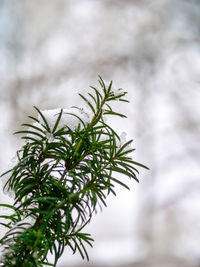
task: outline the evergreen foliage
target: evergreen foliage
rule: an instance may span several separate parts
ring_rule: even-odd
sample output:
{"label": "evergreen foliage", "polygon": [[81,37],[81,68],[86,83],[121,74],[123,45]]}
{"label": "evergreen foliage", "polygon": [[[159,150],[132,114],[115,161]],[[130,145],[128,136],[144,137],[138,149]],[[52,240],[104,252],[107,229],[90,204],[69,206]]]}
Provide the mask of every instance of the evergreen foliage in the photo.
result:
{"label": "evergreen foliage", "polygon": [[[85,122],[75,111],[67,114],[78,119],[78,123],[74,130],[67,125],[63,125],[62,119],[65,114],[64,110],[59,111],[52,126],[42,112],[35,106],[39,118],[29,116],[35,123],[23,124],[25,129],[18,132],[26,142],[17,153],[17,161],[14,167],[1,176],[10,175],[3,189],[14,192],[14,205],[0,204],[0,206],[11,210],[9,215],[0,215],[2,220],[1,225],[7,228],[7,232],[0,242],[4,249],[2,260],[3,267],[15,267],[56,266],[56,265],[66,246],[70,247],[73,253],[79,252],[83,259],[89,259],[86,249],[86,245],[92,246],[93,240],[89,234],[84,232],[84,228],[89,222],[98,204],[106,206],[106,197],[111,193],[115,195],[115,183],[129,189],[123,180],[127,176],[137,181],[138,167],[148,168],[133,160],[129,154],[134,150],[130,146],[132,140],[124,142],[120,137],[105,121],[105,115],[110,115],[122,117],[126,116],[113,110],[110,103],[114,101],[128,102],[125,98],[126,92],[120,89],[114,89],[111,81],[108,85],[99,77],[100,90],[92,86],[93,93],[88,93],[87,97],[79,94],[92,114],[90,122]],[[54,263],[49,263],[47,257],[49,252],[55,256]],[[115,178],[117,173],[122,174],[122,179]],[[73,110],[78,109],[81,113],[81,108],[73,107]]]}

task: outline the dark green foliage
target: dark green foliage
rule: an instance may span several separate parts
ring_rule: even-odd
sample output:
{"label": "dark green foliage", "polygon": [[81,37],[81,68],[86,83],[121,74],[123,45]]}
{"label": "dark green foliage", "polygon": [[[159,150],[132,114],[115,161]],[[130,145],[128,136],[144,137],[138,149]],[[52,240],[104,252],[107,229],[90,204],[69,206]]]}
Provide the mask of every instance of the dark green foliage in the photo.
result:
{"label": "dark green foliage", "polygon": [[[72,112],[67,115],[74,117],[80,121],[75,129],[71,129],[68,125],[60,126],[64,111],[60,111],[55,122],[52,127],[41,111],[35,107],[39,115],[39,119],[29,116],[36,124],[22,124],[29,129],[16,132],[24,135],[21,137],[26,140],[25,144],[17,153],[18,162],[6,175],[10,174],[6,187],[15,192],[15,201],[13,206],[2,204],[1,206],[6,207],[11,210],[11,215],[0,215],[4,222],[0,223],[9,230],[0,241],[0,243],[4,248],[4,254],[2,260],[3,266],[9,267],[45,266],[55,266],[65,247],[70,247],[73,253],[78,251],[83,259],[88,256],[85,245],[92,246],[92,239],[89,234],[83,232],[84,227],[88,224],[98,204],[106,206],[106,196],[111,193],[115,194],[114,188],[115,182],[128,189],[125,182],[116,178],[116,174],[121,173],[124,180],[124,175],[138,181],[137,176],[138,172],[136,167],[147,167],[132,160],[129,154],[134,150],[130,148],[131,140],[122,144],[119,135],[104,121],[104,115],[111,115],[125,117],[123,114],[113,111],[110,105],[111,101],[120,101],[129,102],[124,98],[127,93],[120,90],[113,92],[112,87],[112,81],[107,87],[100,76],[99,81],[101,90],[91,87],[94,93],[89,93],[87,97],[79,94],[93,114],[91,120],[87,123],[79,116]],[[47,258],[48,251],[55,255],[55,259],[53,264],[48,263]]]}

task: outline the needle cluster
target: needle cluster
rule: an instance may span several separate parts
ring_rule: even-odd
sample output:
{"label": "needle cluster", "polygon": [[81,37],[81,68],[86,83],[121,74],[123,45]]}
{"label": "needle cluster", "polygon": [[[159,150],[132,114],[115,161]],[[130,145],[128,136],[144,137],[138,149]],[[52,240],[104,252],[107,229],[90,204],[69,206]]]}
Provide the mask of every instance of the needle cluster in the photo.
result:
{"label": "needle cluster", "polygon": [[[92,246],[93,240],[89,234],[84,232],[84,227],[88,224],[97,208],[97,204],[106,206],[106,197],[110,194],[115,194],[115,183],[129,189],[123,180],[125,175],[137,181],[138,172],[137,167],[146,167],[130,158],[130,154],[133,150],[130,146],[132,140],[122,142],[120,136],[105,122],[105,116],[110,115],[115,116],[126,117],[112,109],[111,103],[115,101],[128,102],[125,98],[126,92],[112,88],[112,81],[107,86],[100,76],[99,79],[100,89],[91,86],[92,92],[86,96],[79,94],[88,107],[90,120],[86,120],[80,115],[83,110],[77,107],[73,107],[77,112],[67,112],[61,109],[54,114],[54,124],[50,123],[43,112],[35,107],[39,117],[28,116],[33,120],[33,123],[23,125],[25,129],[18,132],[26,142],[16,153],[17,159],[14,167],[1,176],[9,176],[4,186],[8,191],[12,191],[14,195],[14,205],[0,204],[1,207],[5,207],[11,211],[9,215],[0,215],[2,220],[1,225],[7,228],[7,232],[0,241],[0,245],[4,248],[2,259],[2,266],[15,267],[55,266],[67,245],[74,253],[79,252],[83,259],[88,257],[86,246]],[[73,128],[63,122],[63,117],[70,116],[77,120],[77,125]],[[54,256],[54,262],[49,264],[47,255],[50,251]],[[122,174],[121,179],[116,178],[118,173]]]}

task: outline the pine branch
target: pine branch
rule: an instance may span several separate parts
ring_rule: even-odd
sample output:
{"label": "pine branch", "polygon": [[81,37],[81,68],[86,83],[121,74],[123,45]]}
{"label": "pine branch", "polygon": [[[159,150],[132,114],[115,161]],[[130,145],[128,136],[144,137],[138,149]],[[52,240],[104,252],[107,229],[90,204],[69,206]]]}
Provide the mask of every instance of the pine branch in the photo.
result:
{"label": "pine branch", "polygon": [[[100,90],[92,86],[93,94],[89,92],[87,96],[79,95],[91,111],[92,115],[88,120],[89,115],[83,109],[76,107],[70,110],[51,111],[49,115],[35,107],[39,118],[28,116],[35,122],[31,124],[25,124],[21,126],[29,128],[16,132],[23,135],[22,137],[26,142],[16,154],[18,159],[12,169],[5,173],[0,177],[8,177],[3,189],[13,192],[15,196],[14,205],[0,204],[0,206],[6,207],[11,211],[9,215],[1,215],[0,218],[4,220],[0,224],[8,229],[0,243],[4,248],[2,263],[4,267],[33,266],[55,266],[63,253],[65,246],[70,247],[73,253],[79,252],[83,259],[90,260],[85,245],[92,246],[92,239],[89,234],[83,232],[84,227],[89,223],[98,203],[106,206],[107,195],[111,193],[115,195],[115,183],[129,189],[125,182],[115,177],[117,173],[138,181],[138,167],[148,167],[132,160],[130,154],[135,150],[130,147],[132,140],[125,142],[105,121],[105,115],[118,116],[122,118],[127,117],[113,110],[110,103],[116,101],[129,102],[124,98],[127,93],[119,89],[114,89],[111,81],[108,85],[99,77]],[[55,255],[54,263],[48,263],[47,256],[49,252]],[[77,124],[74,128],[66,122],[70,115],[71,120],[76,120]]]}

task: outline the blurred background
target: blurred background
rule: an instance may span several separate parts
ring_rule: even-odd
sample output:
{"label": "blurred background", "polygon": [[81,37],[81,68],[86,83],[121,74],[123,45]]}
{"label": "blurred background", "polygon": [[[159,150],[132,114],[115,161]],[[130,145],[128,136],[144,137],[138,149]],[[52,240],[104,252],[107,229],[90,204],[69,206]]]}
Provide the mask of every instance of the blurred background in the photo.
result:
{"label": "blurred background", "polygon": [[[27,115],[34,115],[33,105],[41,109],[50,109],[82,104],[77,92],[86,93],[90,85],[97,85],[98,74],[108,81],[113,80],[116,87],[121,87],[128,92],[129,103],[116,107],[128,116],[128,119],[111,120],[110,124],[120,133],[125,130],[129,139],[133,138],[136,151],[132,156],[135,160],[147,165],[151,171],[140,170],[140,185],[132,181],[126,181],[130,186],[130,191],[117,187],[117,197],[108,197],[108,207],[97,213],[87,228],[95,240],[93,249],[88,249],[90,262],[83,261],[78,255],[71,255],[71,251],[66,249],[57,267],[73,266],[96,267],[122,267],[200,267],[200,169],[199,165],[200,157],[200,118],[200,0],[56,0],[52,1],[0,0],[0,172],[7,170],[10,160],[22,143],[17,136],[13,136],[13,132],[20,129],[20,124],[27,121]],[[12,202],[3,192],[1,187],[0,198],[1,203]]]}

